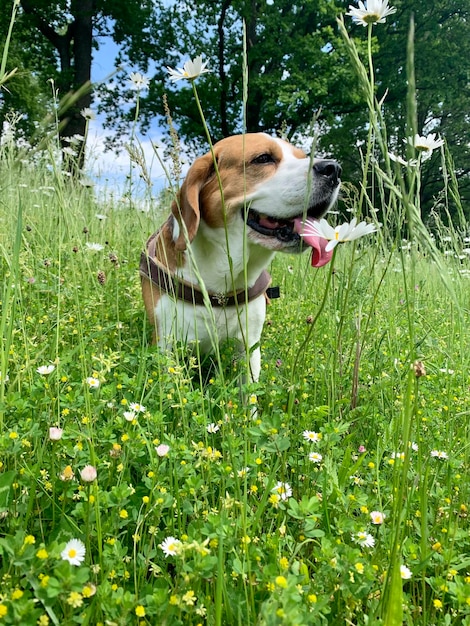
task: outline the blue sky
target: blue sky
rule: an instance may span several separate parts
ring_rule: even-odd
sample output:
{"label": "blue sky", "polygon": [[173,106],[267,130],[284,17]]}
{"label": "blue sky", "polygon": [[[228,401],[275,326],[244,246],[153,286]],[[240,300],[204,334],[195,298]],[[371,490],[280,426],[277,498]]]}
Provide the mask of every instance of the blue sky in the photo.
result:
{"label": "blue sky", "polygon": [[[105,151],[105,140],[111,131],[103,127],[104,116],[98,115],[96,119],[90,122],[87,146],[87,171],[99,187],[107,193],[112,193],[117,197],[126,191],[127,182],[126,178],[130,172],[130,160],[127,151],[123,148],[117,151]],[[156,196],[166,183],[164,172],[156,157],[152,142],[158,145],[162,136],[162,129],[155,122],[145,135],[137,133],[136,137],[143,151],[153,185],[153,192]],[[105,82],[114,70],[114,61],[119,49],[110,36],[109,38],[101,38],[99,50],[94,51],[92,70],[92,82],[97,83]],[[138,170],[133,171],[133,180],[139,181]],[[136,69],[129,66],[127,74],[129,74]],[[163,158],[163,149],[158,152]],[[96,106],[91,107],[96,111]]]}

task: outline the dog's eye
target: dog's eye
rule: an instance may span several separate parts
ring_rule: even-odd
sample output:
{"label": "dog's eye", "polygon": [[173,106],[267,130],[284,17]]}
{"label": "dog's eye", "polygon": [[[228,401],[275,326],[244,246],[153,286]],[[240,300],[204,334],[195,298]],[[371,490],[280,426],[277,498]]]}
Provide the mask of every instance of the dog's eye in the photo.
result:
{"label": "dog's eye", "polygon": [[262,164],[273,163],[275,162],[273,158],[270,154],[266,153],[264,153],[254,158],[252,161],[253,164]]}

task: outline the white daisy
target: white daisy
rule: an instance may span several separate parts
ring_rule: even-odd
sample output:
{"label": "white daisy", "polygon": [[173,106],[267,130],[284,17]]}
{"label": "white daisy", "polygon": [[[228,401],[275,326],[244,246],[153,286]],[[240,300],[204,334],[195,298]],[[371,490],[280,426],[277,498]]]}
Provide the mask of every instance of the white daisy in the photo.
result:
{"label": "white daisy", "polygon": [[103,245],[98,243],[86,242],[86,244],[85,244],[88,249],[94,251],[100,251],[104,249],[104,247]]}
{"label": "white daisy", "polygon": [[427,136],[421,136],[417,134],[413,137],[409,137],[407,141],[410,145],[414,147],[422,156],[421,157],[423,161],[428,159],[431,157],[433,150],[441,147],[444,143],[444,139],[436,139],[436,133],[431,133]]}
{"label": "white daisy", "polygon": [[323,458],[321,454],[315,452],[311,452],[308,457],[310,461],[317,464],[321,463],[322,459]]}
{"label": "white daisy", "polygon": [[77,539],[71,539],[66,545],[64,549],[61,553],[61,558],[68,561],[72,565],[78,566],[85,560],[86,549],[84,544],[81,540]]}
{"label": "white daisy", "polygon": [[292,489],[288,483],[281,482],[277,482],[275,486],[273,487],[271,491],[279,496],[281,500],[286,500],[290,497],[292,496]]}
{"label": "white daisy", "polygon": [[407,580],[411,578],[412,577],[412,573],[410,569],[406,566],[405,565],[401,565],[400,568],[400,574],[402,579]]}
{"label": "white daisy", "polygon": [[305,430],[302,434],[305,440],[317,443],[321,440],[322,436],[321,433],[318,433],[313,431]]}
{"label": "white daisy", "polygon": [[209,423],[206,428],[207,432],[213,434],[217,432],[220,428],[220,426],[214,423]]}
{"label": "white daisy", "polygon": [[418,164],[416,159],[412,159],[408,161],[404,159],[400,156],[389,152],[388,155],[391,161],[395,162],[401,165],[406,166],[414,167]]}
{"label": "white daisy", "polygon": [[443,460],[447,460],[448,458],[448,454],[444,451],[436,450],[432,450],[430,454],[431,454],[432,457],[437,458]]}
{"label": "white daisy", "polygon": [[96,115],[94,111],[90,108],[89,109],[88,107],[81,110],[80,113],[86,120],[92,120],[96,119]]}
{"label": "white daisy", "polygon": [[170,79],[172,82],[176,82],[182,79],[186,79],[192,81],[199,77],[202,74],[210,71],[207,67],[207,62],[202,62],[202,56],[198,56],[193,60],[188,60],[183,66],[183,68],[174,69],[167,67],[168,72],[170,75]]}
{"label": "white daisy", "polygon": [[139,72],[132,72],[129,76],[128,82],[131,89],[138,91],[148,88],[150,83],[150,79]]}
{"label": "white daisy", "polygon": [[240,478],[245,478],[248,474],[250,472],[250,468],[249,467],[245,467],[240,470],[237,471],[237,476]]}
{"label": "white daisy", "polygon": [[378,511],[372,511],[370,514],[371,519],[372,523],[376,525],[380,525],[384,522],[385,516],[382,512]]}
{"label": "white daisy", "polygon": [[68,138],[69,142],[73,145],[78,145],[84,141],[85,139],[86,138],[82,135],[78,134],[74,134],[74,135]]}
{"label": "white daisy", "polygon": [[135,413],[145,413],[146,411],[146,407],[138,403],[130,403],[129,408]]}
{"label": "white daisy", "polygon": [[165,557],[177,555],[181,547],[181,541],[169,535],[159,546],[164,553]]}
{"label": "white daisy", "polygon": [[124,418],[128,421],[131,422],[135,420],[136,418],[136,413],[133,411],[124,411],[123,414]]}
{"label": "white daisy", "polygon": [[304,228],[301,236],[319,236],[329,241],[325,248],[326,253],[333,250],[338,243],[355,240],[363,236],[376,232],[378,228],[373,224],[366,224],[366,222],[361,222],[357,225],[357,219],[354,217],[350,223],[346,222],[334,228],[323,218],[319,221],[307,219],[304,224]]}
{"label": "white daisy", "polygon": [[39,374],[44,376],[48,375],[54,371],[55,367],[55,366],[51,364],[52,365],[46,365],[38,367],[36,370]]}
{"label": "white daisy", "polygon": [[360,531],[354,535],[352,535],[353,541],[357,543],[362,547],[372,547],[375,545],[375,541],[374,537],[370,534],[364,531]]}
{"label": "white daisy", "polygon": [[100,380],[92,376],[86,378],[86,382],[90,389],[95,389],[99,388],[100,384]]}
{"label": "white daisy", "polygon": [[355,23],[365,26],[369,24],[384,23],[386,17],[396,12],[396,7],[388,7],[388,0],[366,0],[366,2],[359,1],[359,8],[356,8],[351,5],[349,7],[349,11],[345,14],[351,17]]}

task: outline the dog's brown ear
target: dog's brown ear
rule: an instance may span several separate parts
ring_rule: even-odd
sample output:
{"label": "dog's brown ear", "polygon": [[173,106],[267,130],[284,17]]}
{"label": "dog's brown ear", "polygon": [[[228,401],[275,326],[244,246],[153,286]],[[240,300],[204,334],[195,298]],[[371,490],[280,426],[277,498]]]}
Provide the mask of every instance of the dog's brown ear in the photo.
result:
{"label": "dog's brown ear", "polygon": [[186,249],[186,239],[184,229],[186,226],[187,236],[190,242],[194,239],[200,222],[200,193],[204,185],[214,171],[213,157],[211,152],[195,160],[189,170],[178,194],[178,199],[173,201],[171,209],[180,226],[180,232],[178,238],[175,243],[176,250],[183,251]]}

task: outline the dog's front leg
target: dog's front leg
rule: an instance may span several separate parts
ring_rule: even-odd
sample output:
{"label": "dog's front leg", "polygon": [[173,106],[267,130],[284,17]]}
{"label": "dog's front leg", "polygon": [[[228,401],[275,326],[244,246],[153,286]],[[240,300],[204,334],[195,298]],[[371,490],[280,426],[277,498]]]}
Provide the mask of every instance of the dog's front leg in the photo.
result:
{"label": "dog's front leg", "polygon": [[252,382],[258,382],[260,374],[261,366],[261,354],[259,346],[252,350],[250,356],[249,360],[250,374]]}
{"label": "dog's front leg", "polygon": [[250,377],[253,382],[258,382],[261,369],[261,357],[260,344],[261,336],[266,315],[266,300],[264,294],[249,303],[248,308],[246,335],[250,348],[249,361]]}

